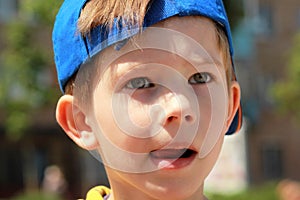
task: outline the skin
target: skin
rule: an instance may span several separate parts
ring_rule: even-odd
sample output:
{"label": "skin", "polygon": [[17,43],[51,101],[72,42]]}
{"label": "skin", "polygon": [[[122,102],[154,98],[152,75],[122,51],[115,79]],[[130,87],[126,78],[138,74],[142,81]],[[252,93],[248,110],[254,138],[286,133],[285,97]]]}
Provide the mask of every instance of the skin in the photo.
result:
{"label": "skin", "polygon": [[[225,134],[228,129],[239,106],[240,98],[240,89],[238,83],[234,81],[227,87],[223,55],[218,46],[214,25],[210,20],[202,17],[173,17],[155,25],[155,27],[168,29],[177,31],[185,35],[203,47],[206,51],[195,56],[200,63],[196,63],[191,59],[185,59],[178,55],[158,49],[133,50],[117,58],[104,69],[94,87],[93,100],[93,108],[91,112],[86,112],[82,107],[74,104],[74,96],[65,95],[60,98],[57,107],[57,120],[68,135],[78,145],[88,150],[97,149],[103,159],[111,186],[112,192],[110,199],[173,199],[205,199],[203,192],[204,181],[214,165],[220,152]],[[164,158],[165,152],[161,153],[161,149],[170,150],[172,155],[177,149],[190,148],[194,156],[164,165],[169,160]],[[136,46],[141,45],[149,40],[146,30],[142,37],[136,37]],[[188,51],[192,48],[178,47],[172,43],[165,42],[167,47]],[[205,81],[196,81],[196,75],[199,71],[205,77]],[[127,44],[120,51],[126,51],[133,48],[133,44]],[[111,56],[114,52],[113,48],[108,48],[104,53]],[[157,162],[153,162],[153,152],[159,152]],[[134,87],[141,82],[148,83],[142,88]],[[220,126],[216,131],[209,132],[210,128]],[[190,51],[185,56],[190,56],[194,51]],[[147,33],[152,34],[151,29]]]}

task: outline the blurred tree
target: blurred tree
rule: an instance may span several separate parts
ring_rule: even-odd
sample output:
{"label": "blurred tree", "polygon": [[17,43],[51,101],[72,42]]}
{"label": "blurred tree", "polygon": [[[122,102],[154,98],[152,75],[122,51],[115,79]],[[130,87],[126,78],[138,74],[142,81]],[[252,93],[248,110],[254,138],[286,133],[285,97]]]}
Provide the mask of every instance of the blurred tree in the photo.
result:
{"label": "blurred tree", "polygon": [[287,75],[283,81],[276,83],[272,89],[272,94],[274,95],[276,103],[277,103],[280,111],[285,113],[287,114],[291,114],[297,122],[300,122],[300,31],[296,36],[294,40],[293,46],[287,65]]}
{"label": "blurred tree", "polygon": [[[53,87],[53,74],[55,73],[50,71],[54,69],[53,57],[50,33],[53,25],[54,19],[59,7],[63,0],[49,0],[45,1],[37,0],[23,0],[19,2],[19,16],[5,27],[6,43],[6,47],[0,58],[1,65],[0,72],[0,109],[4,117],[5,115],[4,125],[9,137],[16,140],[21,137],[34,120],[31,116],[32,112],[55,102],[57,98],[57,87]],[[242,15],[242,1],[224,0],[225,5],[228,10],[228,14],[233,26],[235,26]]]}
{"label": "blurred tree", "polygon": [[0,109],[4,117],[4,126],[7,134],[10,138],[15,140],[19,139],[34,120],[31,116],[31,113],[36,110],[41,109],[53,102],[57,94],[57,87],[53,87],[53,83],[55,79],[53,76],[53,56],[51,42],[51,30],[53,25],[54,19],[62,0],[49,0],[45,1],[35,0],[21,0],[19,6],[18,17],[10,22],[4,27],[5,35],[5,48],[2,52],[0,59],[1,63],[0,74]]}
{"label": "blurred tree", "polygon": [[230,21],[231,29],[234,29],[239,23],[241,19],[242,19],[244,15],[244,11],[243,6],[244,8],[243,1],[244,0],[223,0],[224,5],[226,9],[229,20]]}

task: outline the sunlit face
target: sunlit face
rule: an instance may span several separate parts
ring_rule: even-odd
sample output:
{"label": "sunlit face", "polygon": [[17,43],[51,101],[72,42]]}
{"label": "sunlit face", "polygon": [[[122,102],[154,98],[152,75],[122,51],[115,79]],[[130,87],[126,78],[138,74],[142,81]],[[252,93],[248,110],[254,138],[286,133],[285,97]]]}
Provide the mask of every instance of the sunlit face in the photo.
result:
{"label": "sunlit face", "polygon": [[175,17],[159,23],[152,28],[147,29],[141,36],[136,36],[133,44],[129,42],[117,53],[111,48],[104,53],[108,55],[102,57],[108,65],[99,76],[99,80],[95,86],[93,97],[92,128],[98,139],[100,144],[99,152],[106,166],[113,190],[116,184],[118,189],[144,196],[160,199],[181,199],[192,198],[202,194],[203,182],[213,166],[218,156],[227,127],[226,121],[228,116],[228,94],[223,56],[218,47],[214,24],[210,20],[200,17]]}

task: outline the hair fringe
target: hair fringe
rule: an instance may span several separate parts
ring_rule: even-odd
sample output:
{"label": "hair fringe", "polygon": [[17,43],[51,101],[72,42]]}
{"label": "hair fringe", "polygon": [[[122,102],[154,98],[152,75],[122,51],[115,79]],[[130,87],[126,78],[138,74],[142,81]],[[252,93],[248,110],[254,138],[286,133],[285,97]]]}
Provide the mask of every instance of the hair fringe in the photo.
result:
{"label": "hair fringe", "polygon": [[122,25],[132,25],[140,27],[142,26],[144,17],[146,13],[148,5],[151,0],[102,0],[104,1],[96,0],[89,0],[85,6],[82,11],[78,21],[78,29],[81,34],[85,35],[89,33],[92,29],[99,25],[103,25],[111,29],[115,22],[115,20],[119,21],[121,20]]}

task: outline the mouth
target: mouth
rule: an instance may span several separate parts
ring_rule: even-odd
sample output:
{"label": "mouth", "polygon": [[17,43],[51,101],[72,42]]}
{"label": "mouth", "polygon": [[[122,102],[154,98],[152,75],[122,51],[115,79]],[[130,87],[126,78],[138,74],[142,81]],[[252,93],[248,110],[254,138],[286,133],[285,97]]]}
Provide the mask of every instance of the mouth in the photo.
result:
{"label": "mouth", "polygon": [[191,149],[187,148],[183,148],[181,149],[165,149],[155,150],[150,152],[150,156],[154,164],[160,169],[178,169],[186,167],[191,164],[194,159],[196,158],[197,152]]}

